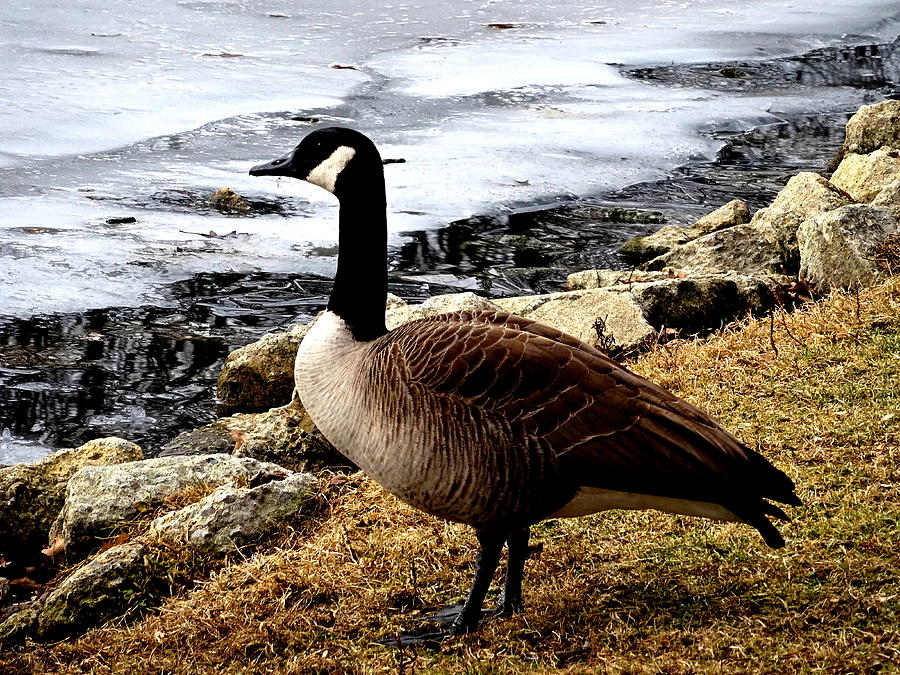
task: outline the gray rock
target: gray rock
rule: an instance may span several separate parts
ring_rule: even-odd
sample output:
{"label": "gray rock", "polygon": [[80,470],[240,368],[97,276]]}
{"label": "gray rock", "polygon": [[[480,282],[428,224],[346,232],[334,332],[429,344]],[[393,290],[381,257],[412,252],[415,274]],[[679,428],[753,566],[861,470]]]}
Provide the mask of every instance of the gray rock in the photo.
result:
{"label": "gray rock", "polygon": [[862,106],[859,110],[847,123],[844,145],[844,152],[863,154],[874,151],[884,146],[900,147],[900,101],[894,100],[888,100],[867,106]]}
{"label": "gray rock", "polygon": [[352,466],[320,433],[296,397],[289,405],[275,408],[263,413],[244,413],[222,418],[200,428],[183,432],[163,448],[158,456],[189,455],[200,455],[212,452],[223,452],[239,457],[249,457],[274,463],[294,471],[308,471],[337,466]]}
{"label": "gray rock", "polygon": [[603,269],[594,270],[586,270],[570,274],[567,278],[567,289],[571,291],[599,288],[605,288],[644,282],[661,280],[671,277],[667,271],[654,271],[632,270],[628,271]]}
{"label": "gray rock", "polygon": [[534,296],[499,299],[495,302],[504,310],[556,328],[585,342],[605,350],[630,351],[656,339],[656,331],[645,319],[643,310],[632,295],[607,288],[563,292]]}
{"label": "gray rock", "polygon": [[[652,275],[646,274],[646,280],[594,289],[496,300],[504,309],[562,330],[586,342],[617,351],[629,351],[641,348],[667,330],[693,334],[716,328],[749,312],[757,314],[773,306],[774,298],[771,278],[736,274],[716,274],[669,270]],[[603,344],[602,337],[611,338],[611,343]],[[602,327],[603,336],[597,334]]]}
{"label": "gray rock", "polygon": [[161,504],[163,499],[197,484],[215,486],[234,481],[248,482],[259,474],[283,474],[284,470],[276,465],[247,458],[237,458],[219,454],[200,456],[162,457],[111,467],[84,467],[74,474],[67,485],[65,503],[50,531],[51,542],[65,551],[67,559],[77,558],[98,547],[102,539],[110,536],[119,528]]}
{"label": "gray rock", "polygon": [[689,227],[672,225],[664,227],[648,235],[639,236],[628,240],[619,248],[619,252],[628,260],[634,263],[643,262],[665,254],[701,235]]}
{"label": "gray rock", "polygon": [[233,351],[226,359],[216,384],[216,394],[220,412],[225,415],[237,412],[260,412],[276,406],[288,404],[292,399],[294,388],[293,367],[300,341],[309,329],[309,325],[295,325],[288,331],[270,334],[255,342]]}
{"label": "gray rock", "polygon": [[771,276],[777,279],[783,275],[784,261],[780,249],[776,244],[774,231],[768,225],[748,223],[724,229],[705,235],[647,263],[644,267],[649,270],[662,270],[667,267],[689,270],[695,272],[724,272],[733,271],[752,276]]}
{"label": "gray rock", "polygon": [[864,205],[849,205],[804,222],[798,230],[801,258],[800,277],[822,292],[841,288],[846,289],[868,286],[879,277],[879,269],[874,260],[876,247],[890,235],[900,232],[900,223],[887,208]]}
{"label": "gray rock", "polygon": [[742,200],[735,199],[727,203],[710,213],[702,217],[691,226],[691,229],[697,231],[701,234],[705,234],[729,227],[746,223],[750,221],[750,213],[749,206]]}
{"label": "gray rock", "polygon": [[[853,202],[833,184],[817,173],[809,172],[801,172],[789,180],[770,206],[754,215],[751,224],[767,232],[766,236],[773,242],[782,259],[783,270],[789,274],[795,273],[799,266],[799,254],[796,236],[797,229],[803,221]],[[733,267],[738,271],[754,273],[761,271],[750,268]]]}
{"label": "gray rock", "polygon": [[35,601],[28,607],[12,615],[0,624],[0,642],[7,643],[21,642],[26,637],[43,641],[60,639],[78,634],[111,618],[119,616],[145,598],[151,578],[146,546],[140,543],[129,543],[112,547],[78,568],[45,596]]}
{"label": "gray rock", "polygon": [[144,458],[141,448],[135,444],[118,438],[104,438],[90,441],[76,449],[64,449],[53,453],[34,464],[20,464],[0,469],[0,554],[5,554],[9,557],[28,551],[33,552],[47,544],[47,533],[63,505],[67,481],[79,468],[94,465],[108,465],[134,461]]}
{"label": "gray rock", "polygon": [[858,202],[870,202],[885,188],[892,183],[900,180],[900,152],[889,147],[884,147],[867,154],[850,154],[846,155],[832,176],[831,181],[834,185],[850,194]]}
{"label": "gray rock", "polygon": [[666,226],[651,234],[632,238],[620,247],[620,252],[631,260],[642,262],[663,255],[688,242],[710,233],[724,228],[746,223],[750,220],[749,208],[746,203],[740,200],[733,200],[701,218],[690,226]]}
{"label": "gray rock", "polygon": [[220,487],[196,503],[163,515],[153,521],[146,534],[146,538],[181,544],[186,544],[209,551],[222,552],[236,549],[252,542],[287,519],[296,517],[314,498],[318,483],[310,473],[294,473],[280,480],[274,480],[252,488]]}
{"label": "gray rock", "polygon": [[138,607],[155,604],[170,589],[169,568],[185,547],[198,549],[204,553],[224,553],[254,542],[284,522],[295,518],[315,501],[318,483],[311,474],[283,473],[260,485],[249,487],[222,486],[199,501],[156,518],[145,533],[133,541],[116,545],[96,555],[77,568],[47,593],[0,623],[0,643],[16,643],[28,638],[44,641],[70,637]]}
{"label": "gray rock", "polygon": [[633,285],[629,291],[640,305],[649,324],[659,331],[674,329],[681,333],[692,334],[712,330],[749,313],[758,315],[774,306],[775,300],[770,279],[730,273],[725,275],[717,274],[692,274],[682,278],[675,278]]}

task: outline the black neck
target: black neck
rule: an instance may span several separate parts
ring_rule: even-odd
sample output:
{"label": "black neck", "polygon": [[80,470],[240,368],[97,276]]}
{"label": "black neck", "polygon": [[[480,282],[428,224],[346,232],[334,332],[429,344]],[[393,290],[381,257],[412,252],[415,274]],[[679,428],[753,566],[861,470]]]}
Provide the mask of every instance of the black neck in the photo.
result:
{"label": "black neck", "polygon": [[345,321],[356,340],[369,341],[387,333],[384,320],[387,291],[387,241],[386,202],[382,168],[379,160],[376,170],[371,170],[364,180],[353,181],[354,189],[342,189],[340,197],[338,265],[331,296],[327,307]]}

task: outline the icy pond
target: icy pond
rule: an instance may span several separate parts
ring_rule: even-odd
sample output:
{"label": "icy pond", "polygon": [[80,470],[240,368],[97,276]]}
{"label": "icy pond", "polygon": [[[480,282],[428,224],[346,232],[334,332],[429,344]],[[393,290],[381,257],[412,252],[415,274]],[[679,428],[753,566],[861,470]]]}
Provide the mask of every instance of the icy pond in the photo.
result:
{"label": "icy pond", "polygon": [[[897,0],[742,0],[609,0],[595,4],[562,0],[474,0],[371,3],[325,0],[313,4],[274,0],[34,0],[0,6],[0,328],[0,464],[31,460],[52,448],[111,433],[154,446],[213,417],[210,384],[228,350],[319,308],[334,262],[336,204],[325,193],[295,181],[249,178],[248,166],[280,155],[316,124],[349,124],[374,137],[385,157],[405,161],[386,165],[393,249],[396,291],[411,299],[449,288],[528,292],[541,284],[509,274],[489,289],[480,277],[462,272],[449,255],[433,257],[434,241],[463,236],[479,244],[478,220],[462,232],[447,226],[475,215],[499,222],[542,206],[597,200],[636,184],[667,180],[686,165],[702,166],[720,158],[724,135],[826,119],[809,134],[832,133],[869,95],[896,87],[897,54],[884,51],[900,34]],[[226,185],[249,199],[257,209],[248,216],[225,215],[208,206],[208,196]],[[614,264],[615,243],[631,232],[606,237],[592,225],[593,257],[569,262]],[[719,86],[726,63],[741,63],[731,76],[766,63],[767,75],[752,86]],[[511,267],[547,266],[546,256],[519,251]],[[720,205],[706,192],[695,198],[695,212]],[[537,228],[547,240],[559,236],[551,219]]]}

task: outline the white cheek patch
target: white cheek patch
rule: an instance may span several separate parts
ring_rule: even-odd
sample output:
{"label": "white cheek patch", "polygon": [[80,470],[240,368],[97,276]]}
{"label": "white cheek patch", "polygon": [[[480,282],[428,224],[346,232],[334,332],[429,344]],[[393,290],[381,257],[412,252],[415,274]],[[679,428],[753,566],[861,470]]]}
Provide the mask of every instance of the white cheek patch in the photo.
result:
{"label": "white cheek patch", "polygon": [[309,173],[305,179],[308,182],[321,187],[333,193],[335,188],[337,177],[355,155],[356,150],[348,146],[340,146],[326,159],[319,164]]}

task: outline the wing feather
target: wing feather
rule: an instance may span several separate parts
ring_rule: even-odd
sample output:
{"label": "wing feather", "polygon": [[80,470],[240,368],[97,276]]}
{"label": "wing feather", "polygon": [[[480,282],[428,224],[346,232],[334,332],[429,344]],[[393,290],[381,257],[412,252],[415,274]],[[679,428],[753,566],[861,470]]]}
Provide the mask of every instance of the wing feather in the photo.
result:
{"label": "wing feather", "polygon": [[[741,442],[700,409],[617,364],[595,348],[557,330],[520,317],[499,312],[462,312],[446,314],[405,324],[389,334],[411,382],[435,394],[452,397],[483,412],[495,414],[523,428],[525,436],[536,438],[553,456],[560,480],[570,484],[721,503],[771,537],[768,529],[758,523],[762,512],[779,517],[784,513],[761,500],[765,498],[798,504],[791,479]],[[498,452],[510,438],[488,436],[483,442],[497,445]]]}

